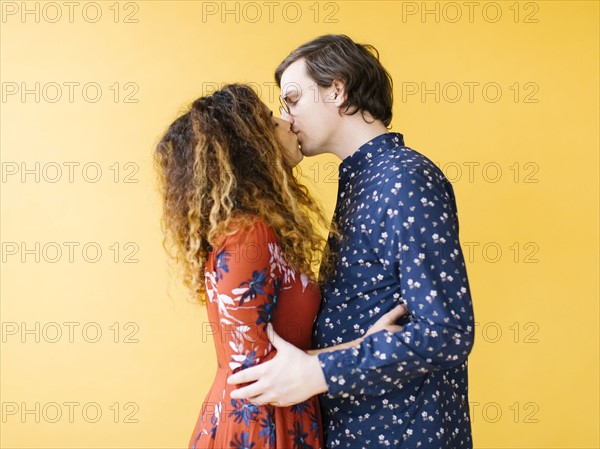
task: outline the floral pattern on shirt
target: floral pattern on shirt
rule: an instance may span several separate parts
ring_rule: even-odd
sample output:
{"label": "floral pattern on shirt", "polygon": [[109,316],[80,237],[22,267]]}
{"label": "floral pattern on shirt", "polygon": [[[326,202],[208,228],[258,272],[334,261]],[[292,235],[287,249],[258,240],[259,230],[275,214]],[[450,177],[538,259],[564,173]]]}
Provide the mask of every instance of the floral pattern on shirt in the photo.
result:
{"label": "floral pattern on shirt", "polygon": [[468,397],[467,359],[474,342],[474,317],[466,270],[458,235],[459,228],[454,194],[451,184],[429,159],[404,145],[403,136],[398,133],[385,133],[365,144],[340,164],[338,197],[334,217],[344,238],[337,244],[329,242],[338,253],[334,276],[323,287],[322,305],[314,330],[315,341],[319,349],[359,338],[383,314],[402,302],[407,304],[410,315],[402,320],[403,330],[397,333],[381,331],[366,337],[359,347],[320,354],[319,359],[329,387],[328,393],[320,396],[325,422],[327,448],[371,448],[380,447],[438,449],[471,449],[472,444]]}

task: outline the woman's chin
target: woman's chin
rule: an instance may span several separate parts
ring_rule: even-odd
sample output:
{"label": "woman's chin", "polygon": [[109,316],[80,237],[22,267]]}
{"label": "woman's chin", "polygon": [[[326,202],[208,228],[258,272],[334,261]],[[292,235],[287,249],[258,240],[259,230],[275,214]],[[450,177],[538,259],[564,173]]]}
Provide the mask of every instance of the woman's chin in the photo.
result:
{"label": "woman's chin", "polygon": [[292,162],[292,168],[296,168],[304,158],[304,156],[302,155],[295,157]]}

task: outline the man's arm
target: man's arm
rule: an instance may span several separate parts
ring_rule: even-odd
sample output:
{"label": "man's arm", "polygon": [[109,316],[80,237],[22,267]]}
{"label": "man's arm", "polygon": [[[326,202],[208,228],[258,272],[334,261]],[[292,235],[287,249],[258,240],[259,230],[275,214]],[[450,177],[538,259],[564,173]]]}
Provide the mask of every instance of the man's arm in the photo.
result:
{"label": "man's arm", "polygon": [[[317,356],[310,351],[306,353],[287,342],[277,335],[269,323],[268,336],[270,341],[277,351],[277,355],[272,359],[260,365],[252,367],[234,374],[227,379],[229,384],[239,384],[255,382],[248,386],[232,391],[231,395],[232,399],[248,399],[253,403],[260,405],[269,403],[278,406],[289,406],[303,401],[317,394],[327,392],[328,386],[326,381]],[[382,316],[368,331],[366,335],[354,341],[317,351],[318,353],[338,350],[342,348],[356,346],[367,336],[380,330],[399,331],[403,328],[395,324],[396,320],[406,313],[406,307],[399,305]]]}
{"label": "man's arm", "polygon": [[397,194],[384,212],[386,218],[383,222],[388,238],[374,248],[385,258],[396,260],[397,275],[402,286],[402,297],[407,303],[411,319],[400,332],[379,331],[363,339],[358,347],[309,355],[283,340],[277,346],[277,354],[274,359],[228,377],[230,385],[257,381],[232,393],[232,397],[249,398],[256,403],[275,402],[279,405],[298,403],[315,394],[325,392],[332,395],[367,394],[379,394],[388,390],[390,386],[437,369],[447,368],[463,362],[469,354],[473,344],[473,313],[465,266],[458,240],[458,224],[451,185],[445,188],[442,183],[422,175],[404,173],[398,177],[399,187],[394,186]]}
{"label": "man's arm", "polygon": [[330,395],[367,394],[381,394],[406,380],[440,369],[448,368],[463,362],[472,349],[474,334],[473,312],[465,265],[458,237],[458,223],[452,188],[430,171],[415,173],[406,171],[395,178],[389,201],[383,207],[383,228],[374,247],[380,258],[395,261],[403,298],[412,317],[400,332],[379,331],[367,337],[356,347],[318,354]]}

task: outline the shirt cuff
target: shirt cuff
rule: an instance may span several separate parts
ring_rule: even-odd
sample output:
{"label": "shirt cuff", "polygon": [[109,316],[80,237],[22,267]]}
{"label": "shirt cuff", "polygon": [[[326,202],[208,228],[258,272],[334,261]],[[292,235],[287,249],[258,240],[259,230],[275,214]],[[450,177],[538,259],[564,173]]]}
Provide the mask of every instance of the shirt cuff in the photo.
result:
{"label": "shirt cuff", "polygon": [[331,396],[336,396],[347,397],[351,394],[347,392],[353,390],[350,380],[355,370],[353,367],[355,356],[351,353],[357,349],[344,349],[336,351],[326,352],[318,354],[318,359],[326,381],[328,388],[327,394]]}

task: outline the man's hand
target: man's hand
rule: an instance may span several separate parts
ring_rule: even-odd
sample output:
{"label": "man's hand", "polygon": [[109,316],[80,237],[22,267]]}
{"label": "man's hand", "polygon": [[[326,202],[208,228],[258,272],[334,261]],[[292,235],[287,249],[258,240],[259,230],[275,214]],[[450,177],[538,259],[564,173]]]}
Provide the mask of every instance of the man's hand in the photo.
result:
{"label": "man's hand", "polygon": [[328,388],[317,356],[308,354],[284,340],[274,332],[270,323],[267,330],[270,341],[277,350],[275,357],[267,362],[240,371],[228,377],[227,384],[233,384],[254,383],[231,392],[231,399],[248,399],[251,403],[259,405],[270,404],[277,406],[288,406],[302,402],[317,394],[325,392]]}

